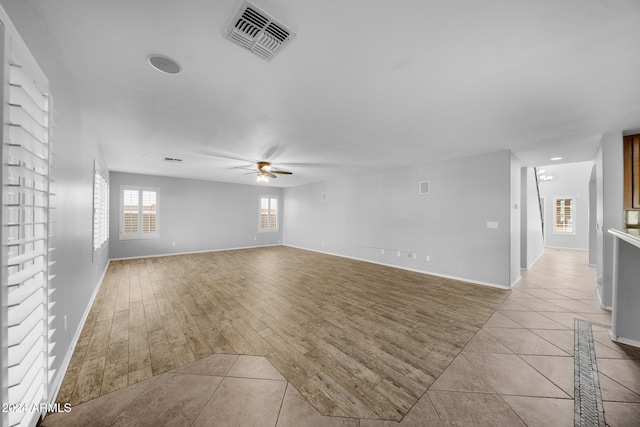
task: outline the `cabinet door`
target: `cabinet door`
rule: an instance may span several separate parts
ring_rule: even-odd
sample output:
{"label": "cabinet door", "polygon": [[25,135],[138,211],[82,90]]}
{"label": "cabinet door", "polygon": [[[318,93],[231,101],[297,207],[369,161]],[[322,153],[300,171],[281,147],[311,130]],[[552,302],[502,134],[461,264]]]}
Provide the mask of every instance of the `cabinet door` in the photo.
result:
{"label": "cabinet door", "polygon": [[640,209],[640,135],[624,136],[624,209]]}

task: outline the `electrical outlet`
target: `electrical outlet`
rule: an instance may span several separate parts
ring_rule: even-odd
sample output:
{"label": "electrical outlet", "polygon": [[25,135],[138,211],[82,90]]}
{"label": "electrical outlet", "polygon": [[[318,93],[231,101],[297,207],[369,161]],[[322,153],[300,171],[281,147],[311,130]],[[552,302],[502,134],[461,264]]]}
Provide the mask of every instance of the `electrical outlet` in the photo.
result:
{"label": "electrical outlet", "polygon": [[397,257],[400,257],[401,256],[401,252],[399,250],[397,253]]}
{"label": "electrical outlet", "polygon": [[417,259],[417,254],[415,253],[413,253],[413,258],[414,260]]}

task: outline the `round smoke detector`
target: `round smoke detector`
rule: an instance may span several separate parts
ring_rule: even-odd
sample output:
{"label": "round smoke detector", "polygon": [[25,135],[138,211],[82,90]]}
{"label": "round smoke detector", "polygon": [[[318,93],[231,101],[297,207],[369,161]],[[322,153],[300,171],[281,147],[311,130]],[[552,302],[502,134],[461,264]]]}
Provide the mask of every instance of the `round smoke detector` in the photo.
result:
{"label": "round smoke detector", "polygon": [[174,60],[168,57],[162,55],[154,54],[148,57],[149,63],[156,69],[164,73],[171,74],[176,74],[180,72],[181,68],[179,64]]}

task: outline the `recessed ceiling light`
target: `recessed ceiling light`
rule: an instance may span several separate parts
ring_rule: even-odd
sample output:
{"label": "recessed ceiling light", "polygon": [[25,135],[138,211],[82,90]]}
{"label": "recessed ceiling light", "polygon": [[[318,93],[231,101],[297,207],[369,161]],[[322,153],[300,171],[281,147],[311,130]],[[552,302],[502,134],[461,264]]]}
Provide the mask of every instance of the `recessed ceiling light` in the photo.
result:
{"label": "recessed ceiling light", "polygon": [[148,62],[156,69],[164,73],[171,74],[176,74],[180,72],[181,68],[179,64],[174,60],[168,57],[161,55],[153,54],[148,57]]}
{"label": "recessed ceiling light", "polygon": [[549,160],[554,161],[562,160],[562,157],[554,157]]}

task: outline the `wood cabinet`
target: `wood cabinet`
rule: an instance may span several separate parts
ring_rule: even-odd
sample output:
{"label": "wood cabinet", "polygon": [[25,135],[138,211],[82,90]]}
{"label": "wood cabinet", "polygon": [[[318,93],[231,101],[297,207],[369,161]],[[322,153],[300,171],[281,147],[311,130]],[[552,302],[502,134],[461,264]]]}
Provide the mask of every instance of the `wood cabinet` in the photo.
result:
{"label": "wood cabinet", "polygon": [[640,135],[624,136],[624,210],[636,209],[640,209]]}

